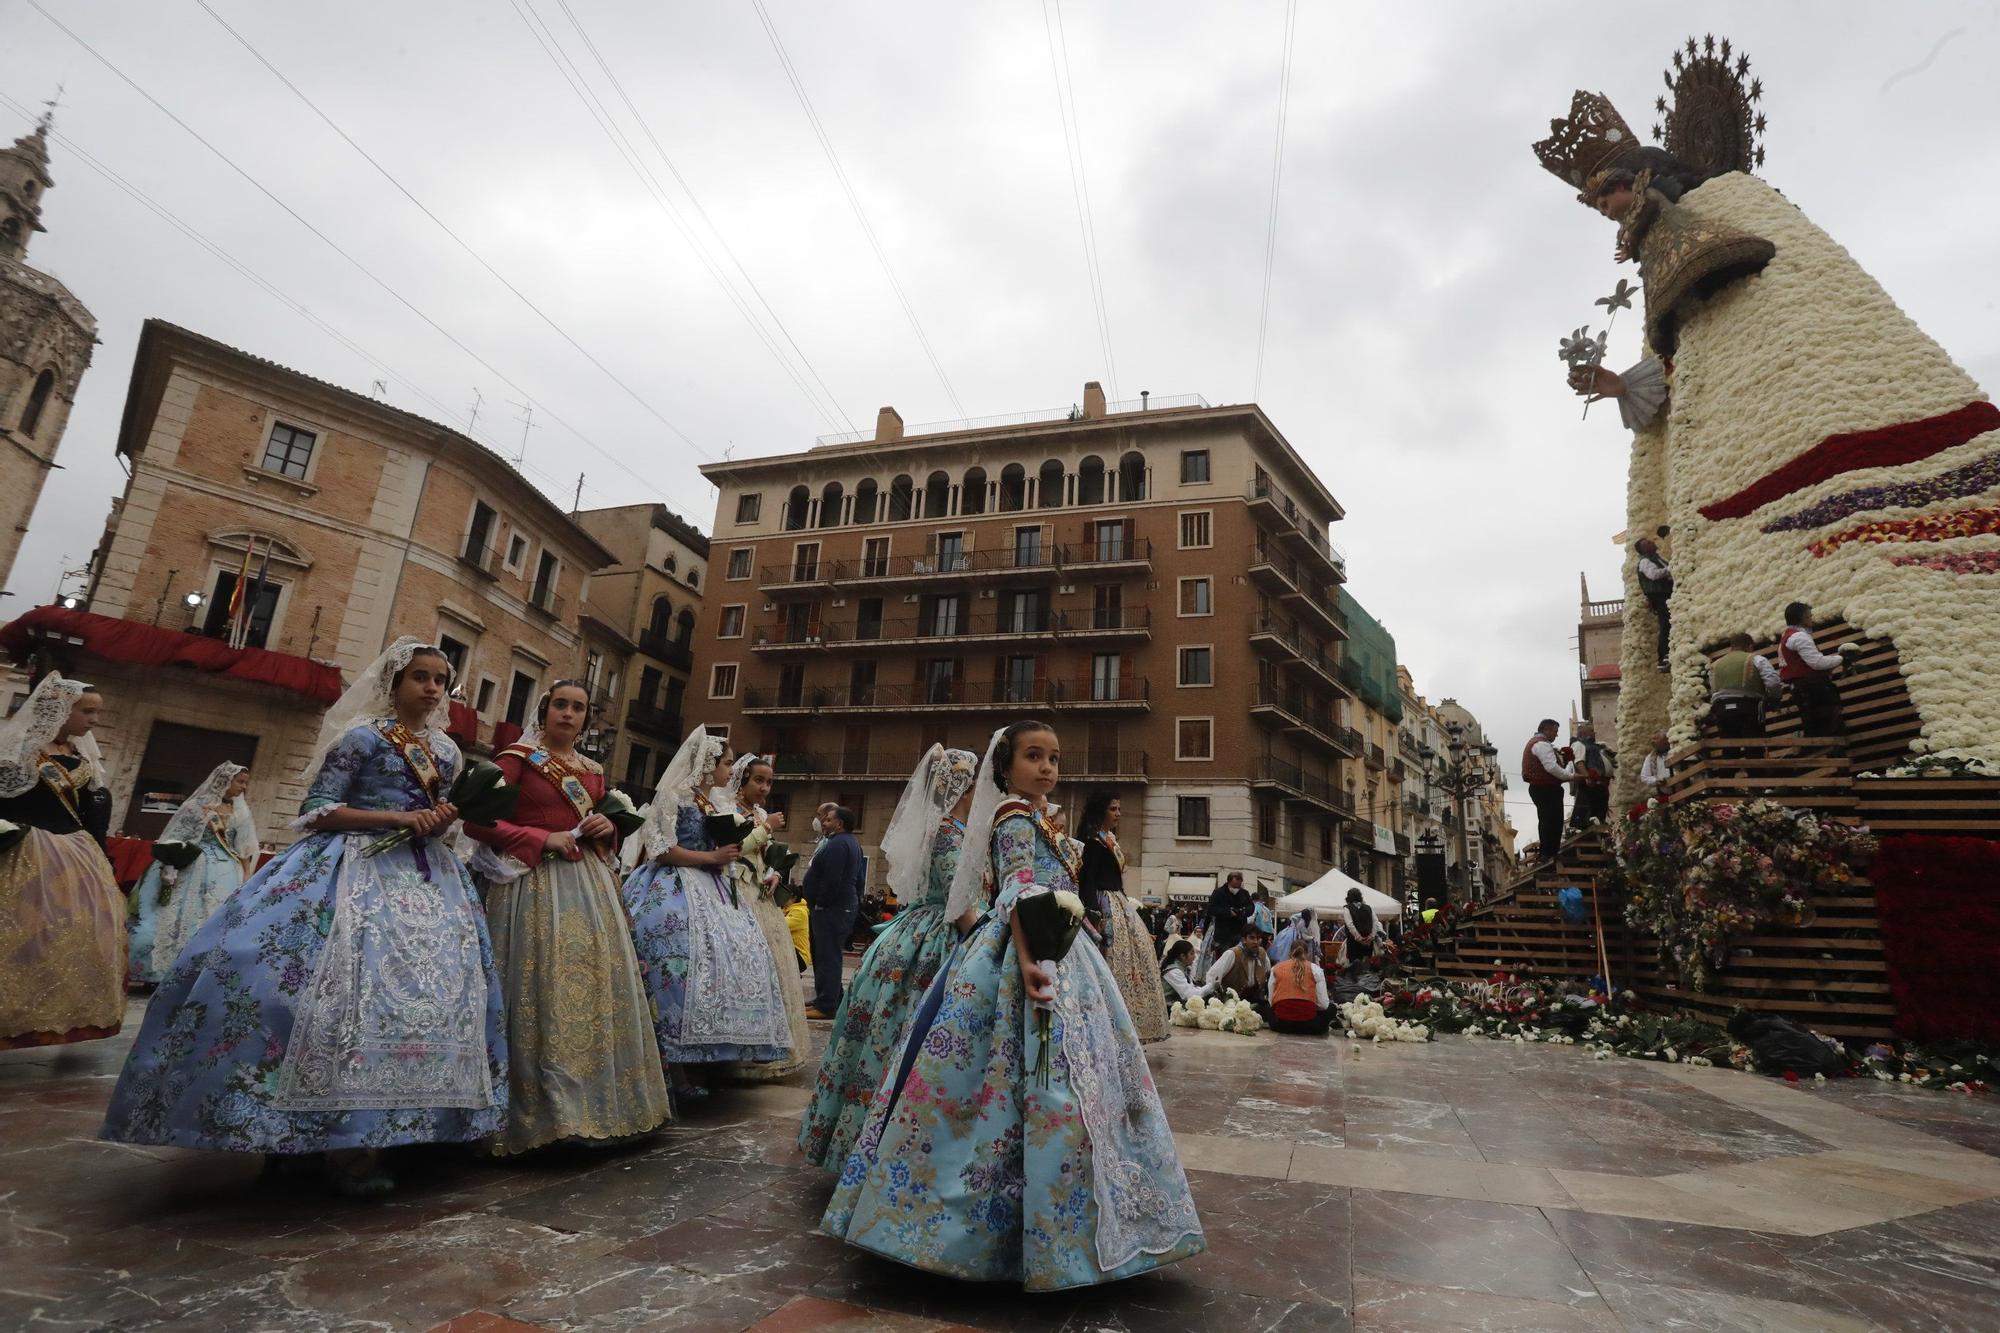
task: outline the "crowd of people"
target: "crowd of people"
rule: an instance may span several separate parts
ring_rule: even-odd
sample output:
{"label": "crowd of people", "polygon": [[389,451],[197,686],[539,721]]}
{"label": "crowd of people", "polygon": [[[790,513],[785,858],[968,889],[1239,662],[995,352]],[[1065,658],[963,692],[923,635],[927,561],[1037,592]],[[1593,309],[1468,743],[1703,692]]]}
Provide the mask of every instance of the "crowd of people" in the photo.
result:
{"label": "crowd of people", "polygon": [[[155,866],[133,891],[134,929],[103,850],[111,801],[91,730],[101,699],[51,672],[0,737],[0,925],[21,944],[0,976],[0,1036],[6,1046],[82,1040],[118,1031],[129,977],[155,986],[100,1130],[111,1141],[265,1155],[267,1169],[366,1197],[394,1190],[391,1148],[456,1143],[499,1157],[566,1143],[605,1146],[644,1137],[697,1105],[721,1082],[786,1077],[810,1056],[809,1019],[832,1024],[797,1140],[806,1157],[838,1179],[822,1228],[852,1244],[940,1274],[1054,1290],[1130,1276],[1200,1252],[1206,1242],[1141,1046],[1167,1034],[1151,925],[1125,892],[1116,799],[1092,798],[1073,837],[1048,799],[1060,776],[1060,741],[1050,725],[1023,720],[994,733],[984,755],[934,746],[919,759],[880,843],[890,893],[902,906],[843,978],[867,870],[849,810],[822,806],[809,859],[784,847],[785,815],[768,809],[774,765],[697,726],[667,765],[649,806],[634,812],[577,745],[592,708],[583,683],[557,680],[536,703],[531,730],[492,760],[512,808],[489,803],[493,780],[445,734],[452,667],[437,647],[403,638],[365,672],[330,711],[305,774],[297,841],[261,866],[240,765],[220,765],[169,820]],[[1075,948],[1051,946],[1046,920],[1089,898],[1093,910]]]}

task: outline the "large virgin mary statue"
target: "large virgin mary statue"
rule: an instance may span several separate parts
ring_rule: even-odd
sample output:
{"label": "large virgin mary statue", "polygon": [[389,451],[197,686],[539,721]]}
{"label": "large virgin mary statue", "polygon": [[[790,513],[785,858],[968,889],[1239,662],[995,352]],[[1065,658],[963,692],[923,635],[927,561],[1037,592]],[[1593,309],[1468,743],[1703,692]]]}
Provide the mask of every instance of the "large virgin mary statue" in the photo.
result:
{"label": "large virgin mary statue", "polygon": [[1662,100],[1665,149],[1642,145],[1604,96],[1581,92],[1536,151],[1542,164],[1618,225],[1617,259],[1637,259],[1645,286],[1647,357],[1623,377],[1607,376],[1634,437],[1628,488],[1628,532],[1672,528],[1671,672],[1654,670],[1654,626],[1630,556],[1618,743],[1634,755],[1662,728],[1679,744],[1692,739],[1706,704],[1705,649],[1740,631],[1775,639],[1787,602],[1806,601],[1819,619],[1842,615],[1870,637],[1894,640],[1922,726],[1921,750],[2000,761],[2000,520],[2000,410],[1831,237],[1749,168],[1762,165],[1760,84],[1743,85],[1748,60],[1690,42],[1666,77],[1676,104]]}

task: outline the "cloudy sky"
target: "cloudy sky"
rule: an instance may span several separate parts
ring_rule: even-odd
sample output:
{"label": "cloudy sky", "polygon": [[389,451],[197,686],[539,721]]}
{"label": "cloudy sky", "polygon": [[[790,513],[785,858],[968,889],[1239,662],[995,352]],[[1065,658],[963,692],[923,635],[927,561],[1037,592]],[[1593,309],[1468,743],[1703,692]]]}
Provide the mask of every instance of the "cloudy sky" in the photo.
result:
{"label": "cloudy sky", "polygon": [[[841,188],[754,2],[661,5],[625,0],[440,0],[281,7],[236,0],[61,3],[0,0],[0,131],[11,139],[62,84],[50,201],[30,260],[65,280],[99,318],[101,345],[11,584],[13,609],[48,599],[61,570],[85,560],[124,478],[111,453],[140,322],[158,316],[355,389],[463,427],[476,392],[484,402],[474,434],[511,455],[522,445],[516,402],[535,404],[524,468],[566,504],[581,470],[586,505],[659,495],[706,529],[714,503],[699,461],[796,450],[894,403],[909,423],[1066,407],[1094,377],[1123,397],[1200,393],[1213,403],[1259,400],[1343,502],[1352,591],[1387,627],[1429,697],[1455,696],[1485,720],[1508,756],[1541,714],[1566,716],[1575,698],[1579,571],[1600,596],[1616,590],[1627,441],[1608,410],[1581,422],[1553,350],[1616,279],[1609,230],[1539,168],[1527,148],[1579,86],[1605,91],[1642,128],[1671,50],[1691,32],[1730,35],[1765,81],[1770,179],[1830,230],[1983,385],[2000,384],[2000,266],[1994,262],[1993,126],[2000,125],[2000,4],[1299,5],[1261,387],[1256,363],[1286,12],[1283,3],[1088,3],[975,5],[763,3],[930,347],[927,353]],[[1075,106],[1109,333],[1107,365],[1073,194],[1058,86]],[[469,254],[222,26],[225,22],[471,249]],[[263,281],[248,278],[85,163],[83,153]],[[1615,364],[1636,347],[1636,319],[1614,333]]]}

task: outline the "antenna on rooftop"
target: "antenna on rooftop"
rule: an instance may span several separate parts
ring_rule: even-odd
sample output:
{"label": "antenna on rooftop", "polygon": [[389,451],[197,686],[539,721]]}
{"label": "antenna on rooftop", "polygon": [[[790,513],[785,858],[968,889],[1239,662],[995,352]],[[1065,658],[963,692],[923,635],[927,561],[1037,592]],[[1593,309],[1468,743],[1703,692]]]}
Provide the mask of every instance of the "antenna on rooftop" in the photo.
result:
{"label": "antenna on rooftop", "polygon": [[476,427],[477,418],[483,403],[483,397],[479,389],[475,387],[475,395],[474,402],[471,408],[467,429],[468,436],[472,435]]}
{"label": "antenna on rooftop", "polygon": [[523,429],[520,449],[513,461],[518,466],[524,462],[527,448],[529,432],[535,427],[532,421],[533,406],[531,402],[516,402],[508,400],[510,405],[516,408],[523,424]]}

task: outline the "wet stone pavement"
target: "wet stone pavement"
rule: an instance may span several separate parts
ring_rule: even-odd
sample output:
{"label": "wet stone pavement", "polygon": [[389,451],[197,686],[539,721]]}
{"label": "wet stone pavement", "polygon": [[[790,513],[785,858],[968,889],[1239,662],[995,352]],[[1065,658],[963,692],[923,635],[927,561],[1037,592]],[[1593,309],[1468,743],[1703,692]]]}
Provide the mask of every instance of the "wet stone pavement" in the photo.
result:
{"label": "wet stone pavement", "polygon": [[388,1202],[363,1205],[262,1176],[258,1159],[101,1144],[93,1135],[129,1038],[0,1055],[0,1329],[404,1330],[983,1330],[1930,1329],[2000,1328],[2000,1102],[1858,1082],[1800,1087],[1733,1072],[1594,1058],[1584,1050],[1451,1038],[1423,1046],[1180,1031],[1148,1052],[1194,1188],[1210,1251],[1155,1275],[1081,1292],[1038,1296],[938,1280],[850,1250],[814,1230],[832,1182],[801,1163],[792,1144],[807,1085],[723,1088],[697,1114],[641,1144],[491,1164],[457,1150],[408,1150],[395,1163],[402,1185]]}

